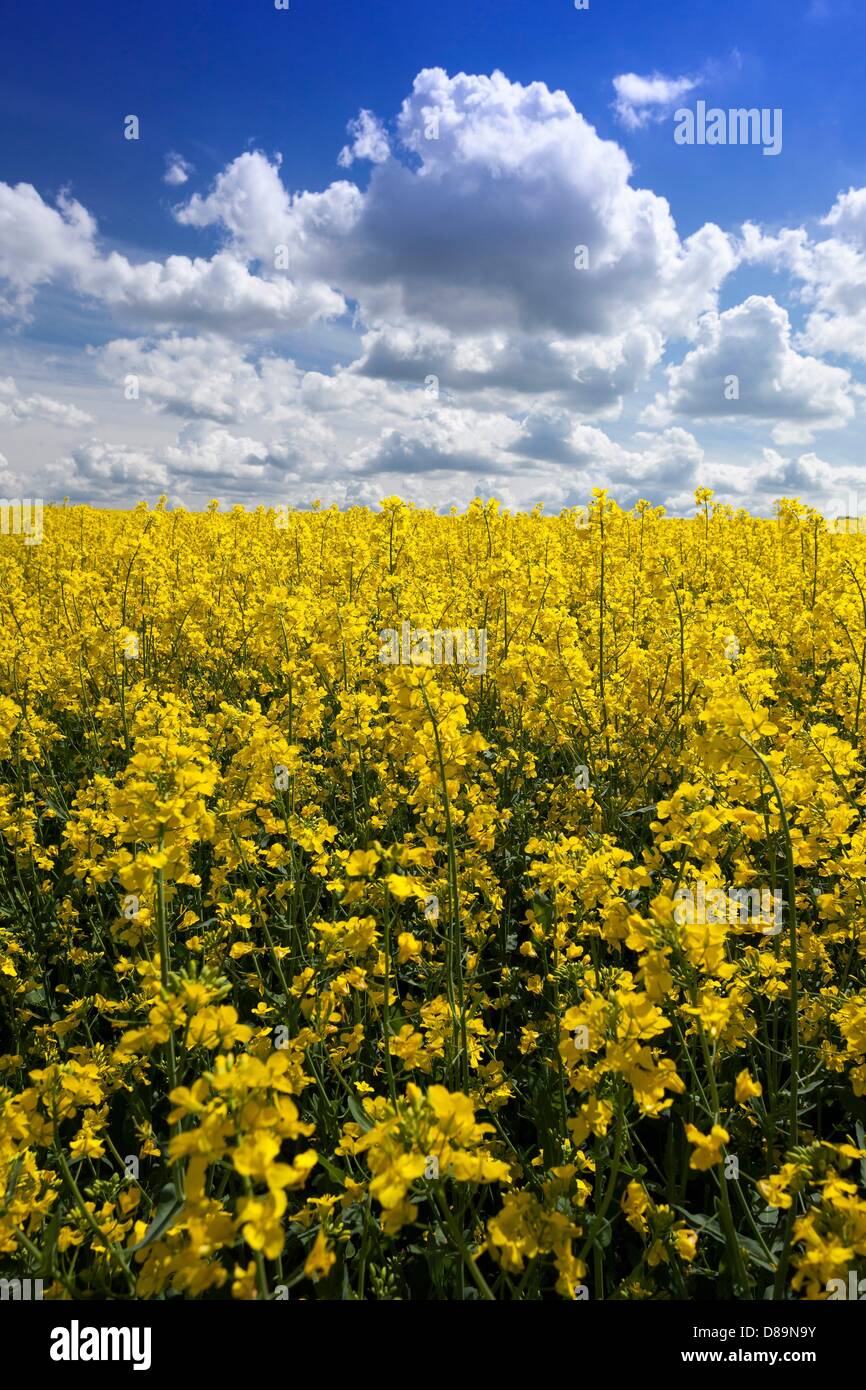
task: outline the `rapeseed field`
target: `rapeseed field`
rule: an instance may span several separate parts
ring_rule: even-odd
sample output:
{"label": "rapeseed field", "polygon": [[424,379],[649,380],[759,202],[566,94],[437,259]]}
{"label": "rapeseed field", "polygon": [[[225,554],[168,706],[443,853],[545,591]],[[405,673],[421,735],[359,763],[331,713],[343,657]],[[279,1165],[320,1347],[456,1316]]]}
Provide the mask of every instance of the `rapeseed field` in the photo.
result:
{"label": "rapeseed field", "polygon": [[825,1299],[866,1273],[866,535],[835,533],[809,508],[784,500],[772,520],[735,512],[701,489],[690,520],[643,502],[627,512],[601,492],[586,511],[510,513],[491,500],[445,516],[387,497],[379,509],[225,510],[46,508],[43,536],[0,539],[0,1265],[4,1277],[42,1279],[47,1299]]}

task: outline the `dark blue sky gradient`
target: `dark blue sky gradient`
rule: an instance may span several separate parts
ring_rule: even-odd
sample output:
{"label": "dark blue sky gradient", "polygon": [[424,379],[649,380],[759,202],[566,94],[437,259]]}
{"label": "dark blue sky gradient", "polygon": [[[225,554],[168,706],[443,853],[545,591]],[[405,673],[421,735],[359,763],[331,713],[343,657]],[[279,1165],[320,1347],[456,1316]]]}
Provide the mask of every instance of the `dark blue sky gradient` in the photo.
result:
{"label": "dark blue sky gradient", "polygon": [[[363,106],[390,121],[421,67],[487,72],[499,67],[512,79],[561,87],[601,133],[622,142],[636,166],[635,180],[668,197],[683,235],[709,219],[730,228],[748,217],[770,224],[808,219],[825,212],[841,189],[866,182],[866,93],[860,71],[866,28],[864,0],[827,0],[822,17],[809,18],[813,0],[714,0],[592,0],[589,12],[576,12],[570,0],[293,0],[287,13],[265,0],[86,0],[78,5],[7,6],[0,49],[0,178],[33,183],[48,199],[65,186],[97,217],[103,237],[129,251],[206,253],[208,236],[177,225],[169,215],[171,203],[209,186],[212,177],[245,147],[283,152],[285,181],[291,189],[318,189],[342,174],[335,163],[348,120]],[[718,149],[711,163],[699,151],[675,147],[669,122],[629,134],[613,120],[611,79],[619,72],[708,73],[699,93],[715,104],[783,107],[785,157],[763,158],[750,148]],[[165,153],[175,148],[197,167],[183,191],[162,184]],[[130,112],[142,119],[139,143],[122,139],[122,120]]]}

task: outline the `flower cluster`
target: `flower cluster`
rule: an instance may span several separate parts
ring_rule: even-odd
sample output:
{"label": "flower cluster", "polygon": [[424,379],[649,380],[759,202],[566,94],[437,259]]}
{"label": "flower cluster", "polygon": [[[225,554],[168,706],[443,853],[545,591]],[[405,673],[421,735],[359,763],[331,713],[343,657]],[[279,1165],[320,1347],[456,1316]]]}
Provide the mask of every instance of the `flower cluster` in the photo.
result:
{"label": "flower cluster", "polygon": [[[790,500],[769,521],[734,512],[699,491],[695,518],[675,520],[644,501],[627,513],[601,493],[586,512],[511,514],[493,501],[441,516],[388,497],[379,510],[244,511],[46,509],[39,555],[0,537],[0,1252],[3,1277],[42,1277],[47,1298],[70,1298],[824,1298],[866,1274],[866,537],[830,534],[819,516]],[[485,633],[484,663],[381,661],[381,632]]]}

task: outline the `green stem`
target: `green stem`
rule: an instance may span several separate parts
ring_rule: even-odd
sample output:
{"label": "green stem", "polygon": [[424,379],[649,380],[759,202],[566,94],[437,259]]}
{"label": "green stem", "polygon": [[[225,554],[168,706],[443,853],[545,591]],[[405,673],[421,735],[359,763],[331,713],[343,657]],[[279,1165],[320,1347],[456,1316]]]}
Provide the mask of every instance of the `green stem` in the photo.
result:
{"label": "green stem", "polygon": [[390,998],[391,940],[391,922],[390,893],[386,886],[385,891],[384,929],[384,964],[383,1013],[385,1064],[389,1093],[392,1103],[396,1104],[396,1091],[390,1047]]}
{"label": "green stem", "polygon": [[121,1266],[130,1294],[135,1294],[135,1279],[124,1256],[118,1247],[114,1245],[101,1230],[93,1215],[88,1209],[81,1192],[63,1153],[58,1133],[58,1122],[56,1106],[54,1112],[54,1129],[55,1135],[54,1150],[64,1181],[69,1189],[78,1208],[86,1223],[113,1258]]}
{"label": "green stem", "polygon": [[488,1301],[495,1301],[495,1297],[488,1284],[468,1249],[462,1234],[458,1229],[451,1216],[443,1196],[440,1184],[436,1184],[433,1188],[434,1195],[445,1225],[456,1247],[461,1255],[463,1262],[482,1298]]}
{"label": "green stem", "polygon": [[774,775],[765,758],[750,742],[741,735],[740,739],[759,761],[769,779],[778,804],[785,845],[789,910],[790,1001],[791,1059],[790,1102],[790,1147],[795,1147],[799,1141],[799,1070],[800,1066],[799,1021],[798,924],[796,898],[796,886],[791,833],[784,802]]}
{"label": "green stem", "polygon": [[459,1043],[462,1087],[465,1093],[469,1093],[469,1062],[462,966],[463,953],[457,866],[453,825],[447,783],[444,759],[438,724],[432,709],[423,679],[420,686],[423,699],[432,724],[442,789],[447,841],[449,879],[449,893],[451,901],[452,932],[449,941],[449,975],[456,984],[457,1001],[459,1016]]}

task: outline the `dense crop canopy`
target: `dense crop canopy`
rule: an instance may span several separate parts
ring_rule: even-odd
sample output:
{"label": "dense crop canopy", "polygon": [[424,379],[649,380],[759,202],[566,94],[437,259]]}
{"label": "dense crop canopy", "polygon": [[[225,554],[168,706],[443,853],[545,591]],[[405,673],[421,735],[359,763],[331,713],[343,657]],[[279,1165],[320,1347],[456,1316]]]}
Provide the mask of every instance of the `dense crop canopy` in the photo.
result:
{"label": "dense crop canopy", "polygon": [[676,521],[644,502],[627,514],[601,493],[587,512],[509,514],[492,502],[444,517],[387,498],[380,510],[285,512],[47,509],[42,544],[4,536],[0,556],[0,1274],[44,1278],[48,1297],[497,1298],[822,1297],[866,1268],[866,770],[866,537],[830,534],[820,518],[792,501],[771,521],[731,512],[700,491],[696,518]]}

